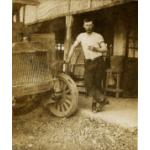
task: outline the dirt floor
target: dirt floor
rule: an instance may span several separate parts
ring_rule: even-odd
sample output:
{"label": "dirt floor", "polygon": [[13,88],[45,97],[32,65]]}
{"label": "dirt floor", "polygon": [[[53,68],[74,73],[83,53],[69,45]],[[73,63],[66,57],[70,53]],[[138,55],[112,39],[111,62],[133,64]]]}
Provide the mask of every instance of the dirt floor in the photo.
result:
{"label": "dirt floor", "polygon": [[[82,109],[83,103],[79,105],[79,109],[75,115],[69,118],[58,118],[54,116],[49,112],[45,110],[41,107],[39,107],[33,111],[25,115],[21,116],[17,116],[13,117],[13,150],[137,150],[137,129],[131,130],[109,122],[99,118],[98,120],[90,115],[83,113]],[[91,109],[85,107],[84,111],[87,109]],[[81,96],[80,99],[84,99]],[[107,112],[107,108],[106,110],[103,110]],[[108,109],[109,110],[110,105]]]}

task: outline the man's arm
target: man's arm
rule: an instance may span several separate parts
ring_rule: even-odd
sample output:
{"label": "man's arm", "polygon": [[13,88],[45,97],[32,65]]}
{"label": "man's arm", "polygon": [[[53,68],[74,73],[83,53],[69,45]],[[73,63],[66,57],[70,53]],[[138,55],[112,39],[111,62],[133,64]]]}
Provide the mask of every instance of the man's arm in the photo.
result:
{"label": "man's arm", "polygon": [[66,62],[69,63],[73,53],[76,48],[80,43],[78,40],[76,40],[71,47],[70,51],[69,52],[67,57]]}
{"label": "man's arm", "polygon": [[107,51],[107,45],[104,40],[103,36],[100,34],[98,34],[97,37],[99,42],[98,43],[98,48],[97,46],[95,47],[94,45],[91,49],[91,50],[97,52],[106,53]]}
{"label": "man's arm", "polygon": [[107,52],[107,45],[104,41],[100,43],[98,49],[97,47],[97,51],[102,52]]}
{"label": "man's arm", "polygon": [[90,49],[95,52],[101,52],[102,53],[107,52],[107,44],[105,42],[101,42],[99,45],[99,47],[94,47],[93,45]]}

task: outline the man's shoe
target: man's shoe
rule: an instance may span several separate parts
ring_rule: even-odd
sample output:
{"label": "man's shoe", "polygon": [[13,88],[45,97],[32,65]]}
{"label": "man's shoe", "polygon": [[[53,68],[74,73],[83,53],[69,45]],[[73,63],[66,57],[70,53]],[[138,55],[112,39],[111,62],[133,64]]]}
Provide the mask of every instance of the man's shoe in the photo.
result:
{"label": "man's shoe", "polygon": [[99,97],[97,100],[97,101],[99,104],[103,104],[104,105],[109,104],[109,102],[107,98],[105,97]]}
{"label": "man's shoe", "polygon": [[105,100],[98,102],[96,106],[96,112],[101,112],[102,111],[104,106],[110,103],[109,102],[106,98]]}
{"label": "man's shoe", "polygon": [[101,112],[104,106],[104,105],[98,103],[98,105],[96,109],[97,112]]}
{"label": "man's shoe", "polygon": [[97,112],[96,102],[93,102],[92,105],[92,112],[95,113]]}
{"label": "man's shoe", "polygon": [[105,105],[109,104],[111,103],[107,100],[109,99],[105,99]]}

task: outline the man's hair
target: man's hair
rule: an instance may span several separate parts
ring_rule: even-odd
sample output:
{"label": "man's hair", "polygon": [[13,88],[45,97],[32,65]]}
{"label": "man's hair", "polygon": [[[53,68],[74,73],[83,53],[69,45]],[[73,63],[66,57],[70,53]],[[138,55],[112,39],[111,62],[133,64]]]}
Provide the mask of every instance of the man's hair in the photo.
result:
{"label": "man's hair", "polygon": [[91,18],[85,18],[83,21],[83,23],[89,22],[93,22],[94,23],[93,19]]}

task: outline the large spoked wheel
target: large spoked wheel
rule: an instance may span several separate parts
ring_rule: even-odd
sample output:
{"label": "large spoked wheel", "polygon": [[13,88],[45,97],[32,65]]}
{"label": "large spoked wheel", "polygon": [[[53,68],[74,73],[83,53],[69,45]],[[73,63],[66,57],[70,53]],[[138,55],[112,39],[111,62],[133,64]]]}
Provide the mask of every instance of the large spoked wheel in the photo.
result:
{"label": "large spoked wheel", "polygon": [[55,100],[57,102],[50,104],[50,106],[48,107],[52,113],[56,116],[61,117],[68,117],[72,115],[77,109],[78,105],[78,92],[77,87],[74,81],[67,75],[62,73],[58,76],[58,80],[57,80],[59,84],[60,91],[59,94]]}

